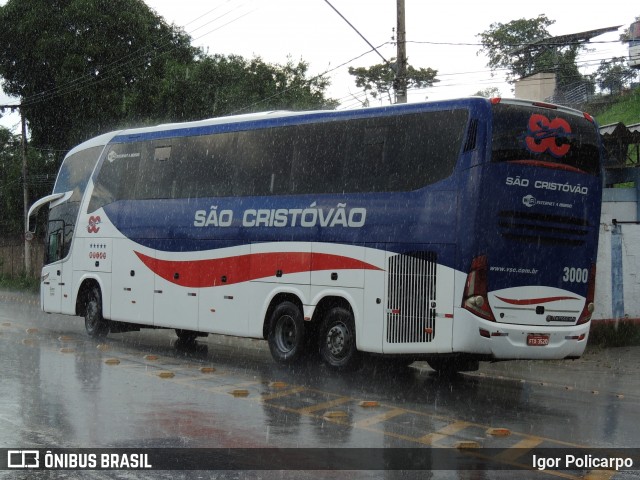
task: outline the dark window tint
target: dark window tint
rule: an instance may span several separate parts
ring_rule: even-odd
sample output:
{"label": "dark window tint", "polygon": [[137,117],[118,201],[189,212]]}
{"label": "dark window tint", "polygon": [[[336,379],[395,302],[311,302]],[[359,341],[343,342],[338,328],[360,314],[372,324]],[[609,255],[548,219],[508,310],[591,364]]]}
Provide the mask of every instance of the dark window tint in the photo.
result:
{"label": "dark window tint", "polygon": [[581,116],[568,114],[550,109],[525,107],[517,105],[499,104],[494,107],[492,151],[492,160],[498,162],[514,161],[531,162],[535,165],[554,167],[562,167],[572,170],[576,170],[593,175],[599,175],[600,167],[599,140],[595,125]]}
{"label": "dark window tint", "polygon": [[99,158],[99,156],[104,147],[99,146],[86,149],[69,156],[62,163],[54,188],[53,193],[61,193],[73,191],[72,201],[80,201],[92,172]]}
{"label": "dark window tint", "polygon": [[172,160],[175,165],[175,178],[176,186],[173,198],[221,197],[233,195],[234,179],[236,168],[236,134],[220,134],[216,135],[199,136],[173,139]]}
{"label": "dark window tint", "polygon": [[50,263],[66,257],[69,253],[74,231],[80,204],[79,202],[69,200],[51,209],[49,213],[48,232],[47,231],[48,245],[47,257],[45,263]]}
{"label": "dark window tint", "polygon": [[189,198],[324,193],[356,193],[416,190],[452,175],[461,148],[468,117],[467,110],[447,111],[316,123],[189,137],[179,137],[151,142],[113,145],[107,152],[97,179],[89,211],[93,211],[111,202],[124,199]]}
{"label": "dark window tint", "polygon": [[332,193],[344,191],[344,165],[354,158],[350,156],[356,140],[348,137],[348,123],[342,122],[304,125],[288,128],[290,139],[290,147],[294,152],[290,189],[291,193]]}
{"label": "dark window tint", "polygon": [[150,145],[142,143],[119,144],[113,145],[107,151],[96,180],[88,211],[92,212],[103,206],[118,200],[135,198],[136,184],[139,176],[140,182],[144,182],[148,173],[138,167],[146,158]]}
{"label": "dark window tint", "polygon": [[296,140],[294,127],[268,129],[239,132],[238,137],[236,159],[234,163],[236,170],[233,192],[234,196],[255,196],[279,194],[285,194],[290,192],[290,180],[293,149],[292,142]]}
{"label": "dark window tint", "polygon": [[[152,142],[149,149],[144,149],[149,153],[140,157],[138,168],[136,183],[134,189],[133,198],[140,199],[154,199],[171,198],[175,191],[175,176],[177,172],[175,170],[175,159],[171,156],[172,147],[165,142],[156,143]],[[130,193],[125,191],[123,194],[130,198]]]}
{"label": "dark window tint", "polygon": [[467,110],[446,111],[363,119],[298,126],[292,141],[295,151],[292,172],[292,193],[319,193],[409,191],[434,183],[451,175],[457,161],[468,116]]}

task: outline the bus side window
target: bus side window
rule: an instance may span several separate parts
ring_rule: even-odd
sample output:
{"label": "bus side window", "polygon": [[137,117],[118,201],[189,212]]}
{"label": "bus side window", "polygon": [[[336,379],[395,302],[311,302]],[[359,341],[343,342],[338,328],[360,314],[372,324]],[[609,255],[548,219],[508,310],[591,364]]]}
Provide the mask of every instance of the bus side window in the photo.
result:
{"label": "bus side window", "polygon": [[351,150],[344,163],[344,188],[346,192],[386,192],[389,172],[389,163],[388,128],[384,125],[376,125],[380,120],[372,119],[346,124]]}
{"label": "bus side window", "polygon": [[173,158],[171,157],[172,147],[164,143],[153,145],[148,153],[146,148],[141,148],[142,158],[137,173],[137,180],[135,194],[135,199],[163,199],[170,198],[173,190],[174,166]]}
{"label": "bus side window", "polygon": [[234,196],[263,196],[288,193],[292,158],[293,154],[291,144],[295,129],[290,127],[272,128],[242,132],[239,134],[236,155],[236,173],[233,191]]}
{"label": "bus side window", "polygon": [[346,135],[344,121],[324,124],[304,125],[296,127],[292,136],[293,162],[291,169],[291,191],[296,194],[315,193],[340,193],[344,191],[343,168],[349,143],[348,135]]}
{"label": "bus side window", "polygon": [[236,133],[223,133],[191,137],[174,140],[173,162],[175,175],[173,175],[174,191],[173,198],[190,198],[223,197],[232,195],[234,172],[234,158],[236,142]]}

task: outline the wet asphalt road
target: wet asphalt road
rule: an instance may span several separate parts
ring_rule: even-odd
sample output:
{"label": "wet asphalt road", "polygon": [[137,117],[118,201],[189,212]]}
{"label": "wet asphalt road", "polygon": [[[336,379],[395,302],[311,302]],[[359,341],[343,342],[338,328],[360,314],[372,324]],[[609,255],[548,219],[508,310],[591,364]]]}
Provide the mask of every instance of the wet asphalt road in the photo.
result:
{"label": "wet asphalt road", "polygon": [[[425,364],[415,363],[409,368],[390,368],[372,359],[358,372],[336,374],[312,362],[292,369],[274,364],[265,342],[211,335],[193,348],[181,347],[172,331],[158,330],[112,334],[101,342],[86,337],[82,318],[42,314],[33,295],[0,291],[0,448],[128,448],[175,447],[212,448],[312,447],[377,448],[470,447],[508,452],[507,448],[639,447],[640,443],[640,347],[590,351],[577,362],[510,362],[483,365],[479,372],[442,380]],[[71,472],[30,472],[0,471],[0,478],[313,478],[516,478],[640,478],[639,472],[582,471],[549,472],[413,471],[314,472],[310,471],[127,472],[123,471]],[[519,465],[521,461],[503,453],[499,461]]]}

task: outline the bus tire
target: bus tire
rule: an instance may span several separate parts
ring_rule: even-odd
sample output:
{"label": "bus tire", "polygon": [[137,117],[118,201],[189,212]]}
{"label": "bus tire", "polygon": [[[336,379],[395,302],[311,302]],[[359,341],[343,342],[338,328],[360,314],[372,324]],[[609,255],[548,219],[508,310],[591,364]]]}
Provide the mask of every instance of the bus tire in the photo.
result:
{"label": "bus tire", "polygon": [[305,335],[303,317],[301,310],[297,305],[289,301],[284,301],[276,307],[271,316],[269,326],[268,343],[272,356],[276,362],[283,364],[293,364],[301,359],[304,355]]}
{"label": "bus tire", "polygon": [[196,339],[200,335],[196,331],[180,329],[175,329],[175,332],[180,342],[184,344],[190,344],[194,343]]}
{"label": "bus tire", "polygon": [[426,361],[430,367],[436,371],[439,376],[446,377],[452,377],[461,372],[476,371],[479,369],[479,361],[470,359],[451,357],[447,358],[432,358]]}
{"label": "bus tire", "polygon": [[332,369],[338,371],[355,369],[359,366],[360,360],[360,355],[356,348],[355,327],[353,315],[348,309],[338,306],[329,309],[323,320],[319,336],[319,348],[320,356],[323,362]]}
{"label": "bus tire", "polygon": [[85,328],[89,337],[94,338],[102,338],[106,337],[110,330],[108,320],[104,319],[102,312],[101,290],[96,286],[88,292],[85,309]]}

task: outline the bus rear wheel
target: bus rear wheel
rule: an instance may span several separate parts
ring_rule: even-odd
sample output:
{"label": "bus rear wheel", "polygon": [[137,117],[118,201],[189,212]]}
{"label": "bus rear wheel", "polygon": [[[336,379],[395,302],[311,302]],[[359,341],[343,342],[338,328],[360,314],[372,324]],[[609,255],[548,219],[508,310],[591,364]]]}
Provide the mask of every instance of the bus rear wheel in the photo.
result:
{"label": "bus rear wheel", "polygon": [[278,305],[273,312],[270,318],[270,325],[268,337],[268,343],[272,356],[276,362],[284,364],[292,364],[300,360],[304,354],[304,325],[302,312],[298,306],[291,302],[285,301]]}
{"label": "bus rear wheel", "polygon": [[102,306],[101,293],[99,287],[93,287],[88,293],[85,308],[85,328],[89,336],[93,338],[104,338],[109,332],[109,322],[102,316]]}
{"label": "bus rear wheel", "polygon": [[329,309],[324,318],[319,337],[319,350],[322,361],[328,366],[335,370],[348,370],[353,369],[359,366],[360,355],[356,348],[355,329],[355,325],[352,313],[348,310],[340,306]]}

